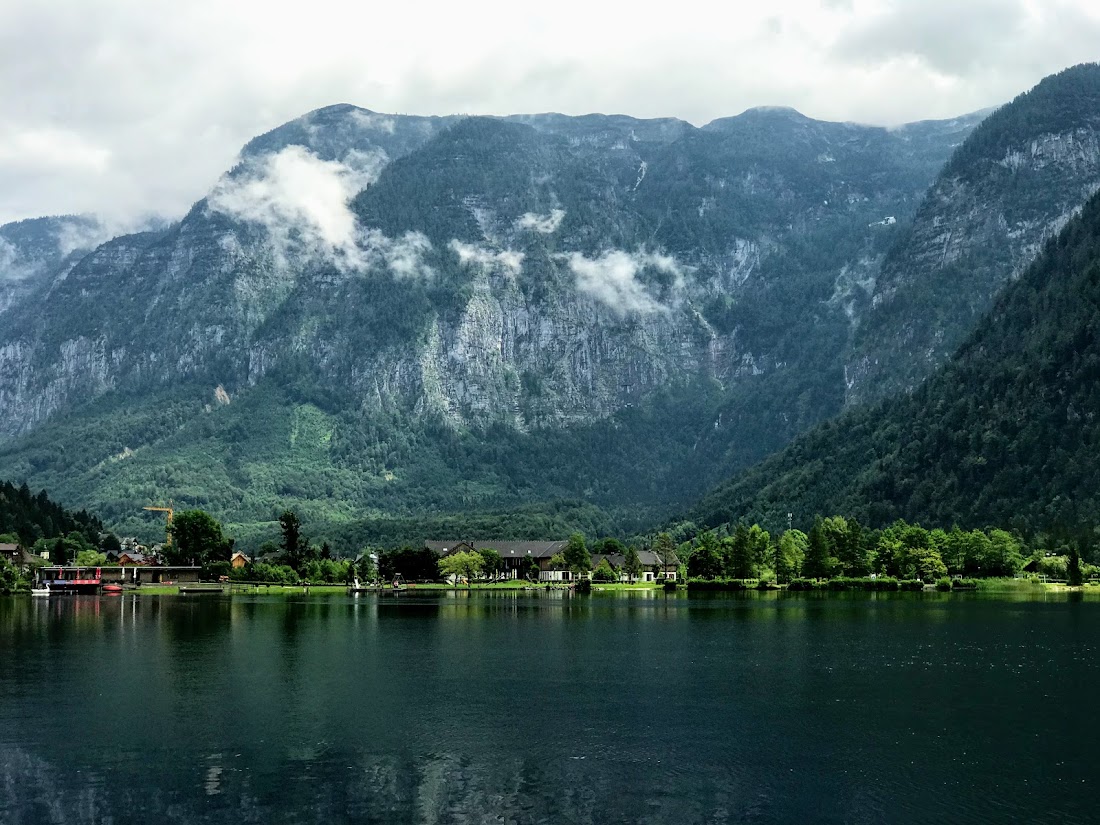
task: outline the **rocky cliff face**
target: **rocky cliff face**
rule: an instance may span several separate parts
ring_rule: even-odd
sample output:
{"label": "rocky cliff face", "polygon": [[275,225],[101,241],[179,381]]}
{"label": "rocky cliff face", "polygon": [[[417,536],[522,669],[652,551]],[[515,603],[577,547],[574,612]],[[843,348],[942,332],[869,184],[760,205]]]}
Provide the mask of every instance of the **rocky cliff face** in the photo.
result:
{"label": "rocky cliff face", "polygon": [[1100,67],[1080,66],[1049,78],[988,118],[952,160],[927,195],[905,237],[889,254],[873,292],[872,305],[856,336],[845,366],[846,400],[849,406],[913,388],[953,351],[991,305],[997,293],[1033,260],[1046,240],[1054,236],[1100,186]]}

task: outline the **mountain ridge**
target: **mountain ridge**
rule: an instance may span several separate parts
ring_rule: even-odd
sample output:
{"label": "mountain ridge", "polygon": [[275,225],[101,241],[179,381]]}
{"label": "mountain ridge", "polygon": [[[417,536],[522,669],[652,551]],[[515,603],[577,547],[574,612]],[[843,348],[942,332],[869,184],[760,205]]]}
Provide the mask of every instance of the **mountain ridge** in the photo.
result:
{"label": "mountain ridge", "polygon": [[[51,292],[49,318],[27,317],[0,336],[0,424],[9,441],[0,448],[0,469],[90,506],[132,533],[143,529],[135,505],[155,498],[211,508],[222,520],[242,526],[270,523],[282,506],[295,506],[307,519],[341,525],[364,515],[379,519],[511,508],[536,502],[577,501],[630,518],[667,511],[840,409],[844,400],[842,355],[890,247],[970,122],[966,117],[905,130],[750,115],[709,131],[675,121],[594,116],[399,120],[339,104],[306,114],[251,140],[239,160],[181,220],[161,233],[118,239],[92,253]],[[327,196],[303,200],[302,189]]]}

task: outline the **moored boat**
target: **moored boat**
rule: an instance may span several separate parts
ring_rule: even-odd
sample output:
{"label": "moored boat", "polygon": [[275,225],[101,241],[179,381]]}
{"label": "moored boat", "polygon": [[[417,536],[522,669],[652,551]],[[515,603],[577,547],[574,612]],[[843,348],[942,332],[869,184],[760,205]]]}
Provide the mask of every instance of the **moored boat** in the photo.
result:
{"label": "moored boat", "polygon": [[[49,580],[50,593],[85,594],[96,594],[102,584],[100,568],[96,568],[93,574],[89,578],[81,568],[74,570],[72,579],[57,578]],[[62,569],[58,568],[58,576],[62,575]]]}

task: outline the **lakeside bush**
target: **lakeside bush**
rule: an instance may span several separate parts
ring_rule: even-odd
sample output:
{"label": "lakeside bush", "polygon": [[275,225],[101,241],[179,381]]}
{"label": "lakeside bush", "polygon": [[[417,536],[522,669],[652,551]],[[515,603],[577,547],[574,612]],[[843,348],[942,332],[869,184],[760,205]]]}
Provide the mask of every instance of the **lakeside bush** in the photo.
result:
{"label": "lakeside bush", "polygon": [[949,591],[953,588],[952,580],[948,577],[942,577],[936,581],[935,586],[937,591]]}
{"label": "lakeside bush", "polygon": [[812,579],[797,578],[791,580],[788,585],[788,591],[811,591],[824,587],[824,583],[819,583]]}
{"label": "lakeside bush", "polygon": [[10,595],[14,593],[25,592],[29,590],[29,582],[17,568],[9,563],[6,559],[0,558],[0,595]]}
{"label": "lakeside bush", "polygon": [[831,579],[820,581],[802,578],[794,579],[788,584],[788,591],[802,591],[825,590],[836,592],[862,591],[867,592],[890,592],[899,590],[899,583],[897,579],[887,576],[865,577],[836,577]]}
{"label": "lakeside bush", "polygon": [[918,591],[923,591],[924,587],[924,582],[920,579],[913,579],[909,580],[900,580],[897,582],[899,590],[911,592]]}
{"label": "lakeside bush", "polygon": [[967,578],[965,579],[956,579],[951,582],[951,588],[954,590],[976,590],[978,587],[978,583],[977,579]]}
{"label": "lakeside bush", "polygon": [[688,591],[744,591],[748,589],[744,581],[739,579],[735,579],[717,578],[713,579],[695,578],[689,578],[687,585]]}

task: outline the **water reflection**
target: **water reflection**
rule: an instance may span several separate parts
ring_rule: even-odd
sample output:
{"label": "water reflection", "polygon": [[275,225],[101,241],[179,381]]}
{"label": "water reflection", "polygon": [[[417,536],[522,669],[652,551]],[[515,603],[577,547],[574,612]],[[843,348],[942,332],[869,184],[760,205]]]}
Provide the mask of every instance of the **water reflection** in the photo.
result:
{"label": "water reflection", "polygon": [[764,822],[1087,821],[1096,787],[1097,759],[1070,716],[1042,708],[1088,708],[1100,679],[1100,603],[923,598],[923,594],[663,594],[484,593],[448,591],[354,598],[338,594],[244,597],[0,600],[0,822],[294,821],[439,822]]}

